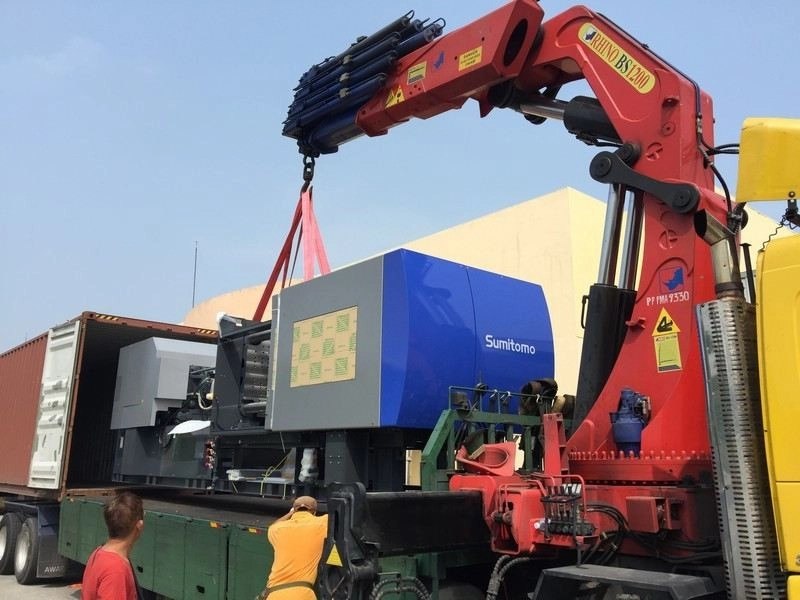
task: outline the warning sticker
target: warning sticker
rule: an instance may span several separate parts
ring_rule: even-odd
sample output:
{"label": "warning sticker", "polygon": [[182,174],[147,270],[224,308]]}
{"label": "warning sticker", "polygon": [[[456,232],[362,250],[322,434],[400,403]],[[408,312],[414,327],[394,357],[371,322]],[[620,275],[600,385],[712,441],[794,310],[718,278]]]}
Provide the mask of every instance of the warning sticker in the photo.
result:
{"label": "warning sticker", "polygon": [[482,63],[482,45],[459,55],[459,71],[461,71],[478,64]]}
{"label": "warning sticker", "polygon": [[390,90],[386,102],[385,107],[388,108],[404,101],[404,95],[401,87],[399,85],[396,90]]}
{"label": "warning sticker", "polygon": [[656,363],[658,372],[669,372],[682,370],[679,342],[677,334],[672,333],[657,336],[653,338],[655,351]]}
{"label": "warning sticker", "polygon": [[407,75],[407,84],[410,85],[424,79],[426,75],[427,61],[424,61],[409,68]]}
{"label": "warning sticker", "polygon": [[680,332],[680,329],[666,310],[665,308],[662,308],[660,312],[654,329],[652,333],[652,337],[657,337]]}
{"label": "warning sticker", "polygon": [[652,333],[654,344],[656,363],[658,372],[666,372],[682,370],[678,334],[681,330],[674,321],[666,309],[662,308],[660,312],[655,326]]}
{"label": "warning sticker", "polygon": [[326,564],[339,567],[342,567],[343,565],[342,561],[337,548],[335,544],[334,544],[330,552],[326,561]]}

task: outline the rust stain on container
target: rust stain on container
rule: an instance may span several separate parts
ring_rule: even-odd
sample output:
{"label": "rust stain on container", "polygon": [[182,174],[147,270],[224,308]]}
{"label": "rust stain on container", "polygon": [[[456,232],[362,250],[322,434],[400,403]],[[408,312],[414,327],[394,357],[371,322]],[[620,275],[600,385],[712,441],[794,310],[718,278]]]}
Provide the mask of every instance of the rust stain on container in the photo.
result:
{"label": "rust stain on container", "polygon": [[23,486],[27,485],[37,414],[42,373],[47,343],[47,334],[43,334],[15,348],[0,355],[0,458],[0,482]]}

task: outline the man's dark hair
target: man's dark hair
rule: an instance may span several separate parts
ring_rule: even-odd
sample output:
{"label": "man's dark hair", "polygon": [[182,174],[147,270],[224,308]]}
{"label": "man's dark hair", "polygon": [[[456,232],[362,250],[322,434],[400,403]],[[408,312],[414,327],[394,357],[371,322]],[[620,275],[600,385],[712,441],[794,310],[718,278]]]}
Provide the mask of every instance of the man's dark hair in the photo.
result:
{"label": "man's dark hair", "polygon": [[133,531],[138,521],[144,519],[143,505],[140,497],[130,492],[125,491],[118,494],[106,503],[103,510],[103,514],[110,538],[121,539],[128,537]]}

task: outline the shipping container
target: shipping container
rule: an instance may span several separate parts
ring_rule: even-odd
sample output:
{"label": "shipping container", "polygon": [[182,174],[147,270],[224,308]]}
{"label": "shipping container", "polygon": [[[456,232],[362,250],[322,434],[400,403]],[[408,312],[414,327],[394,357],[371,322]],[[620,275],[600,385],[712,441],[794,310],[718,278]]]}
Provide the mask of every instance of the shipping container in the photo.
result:
{"label": "shipping container", "polygon": [[0,394],[3,417],[0,421],[0,454],[4,459],[0,464],[0,491],[60,501],[70,489],[90,488],[107,485],[112,481],[115,433],[110,427],[117,374],[117,365],[120,348],[153,337],[209,343],[216,343],[216,331],[90,312],[84,313],[17,347],[0,355]]}
{"label": "shipping container", "polygon": [[117,367],[121,348],[153,337],[215,345],[216,331],[90,312],[84,313],[0,355],[0,455],[3,459],[0,463],[0,575],[14,572],[20,583],[31,583],[40,578],[60,577],[66,573],[69,563],[58,551],[60,501],[71,494],[97,493],[111,487],[116,438],[116,432],[110,428],[117,378]]}
{"label": "shipping container", "polygon": [[0,454],[4,459],[0,464],[0,484],[5,491],[23,490],[29,483],[30,461],[40,394],[42,374],[48,337],[46,333],[0,355],[0,395],[3,417],[0,421]]}

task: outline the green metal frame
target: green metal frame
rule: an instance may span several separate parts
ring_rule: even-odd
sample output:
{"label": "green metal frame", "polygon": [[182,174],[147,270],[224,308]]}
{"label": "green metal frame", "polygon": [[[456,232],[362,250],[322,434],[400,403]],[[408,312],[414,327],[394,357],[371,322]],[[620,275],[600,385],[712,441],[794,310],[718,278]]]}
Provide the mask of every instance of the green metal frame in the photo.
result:
{"label": "green metal frame", "polygon": [[[477,431],[484,429],[487,443],[513,439],[513,435],[519,435],[523,454],[523,468],[530,472],[536,467],[533,463],[533,442],[534,430],[541,427],[542,419],[540,415],[521,415],[502,412],[481,410],[481,404],[498,391],[467,388],[451,388],[451,399],[457,391],[471,392],[473,396],[484,399],[472,405],[451,407],[443,411],[422,452],[420,471],[420,482],[422,491],[448,491],[450,477],[458,471],[455,460],[459,437],[464,438]],[[445,578],[448,567],[464,566],[491,562],[494,556],[488,548],[479,550],[423,554],[416,557],[418,575],[431,578],[432,598],[438,598],[439,581]],[[504,398],[521,395],[502,392]],[[504,401],[494,403],[499,406],[508,405]],[[542,406],[542,412],[548,412],[547,407]]]}
{"label": "green metal frame", "polygon": [[[503,439],[511,439],[514,432],[519,432],[524,456],[523,469],[533,471],[533,429],[541,426],[542,420],[540,416],[532,415],[517,415],[495,411],[491,412],[472,407],[451,407],[443,411],[422,453],[420,479],[422,491],[440,491],[447,490],[450,476],[456,472],[455,463],[457,436],[471,433],[485,428],[488,443],[496,442],[501,431]],[[485,391],[471,388],[451,388],[451,398],[454,391],[470,391],[476,394],[485,394]],[[460,423],[466,429],[459,432],[455,427]],[[516,394],[503,393],[508,397]]]}

